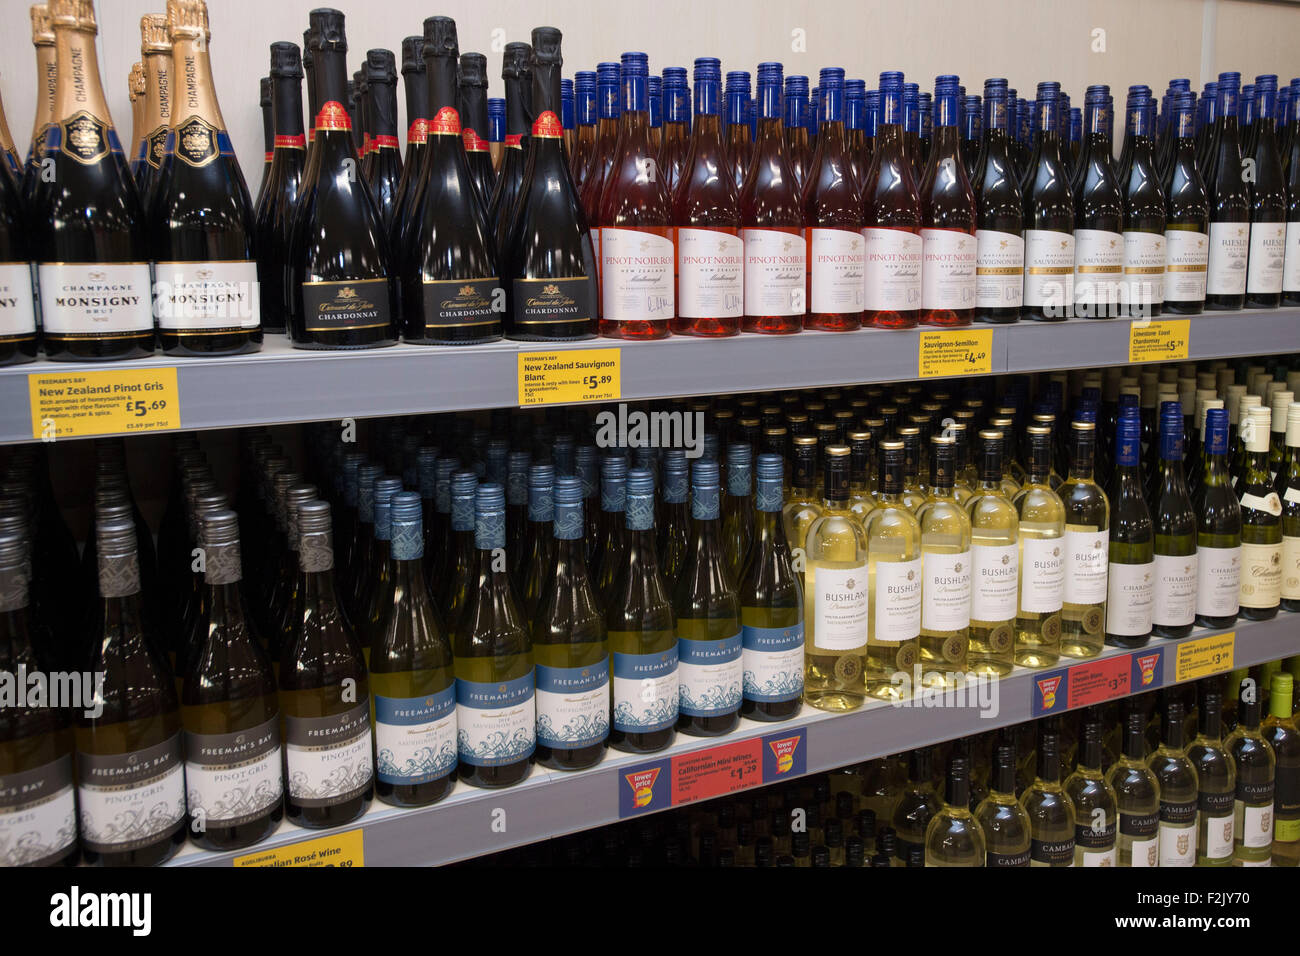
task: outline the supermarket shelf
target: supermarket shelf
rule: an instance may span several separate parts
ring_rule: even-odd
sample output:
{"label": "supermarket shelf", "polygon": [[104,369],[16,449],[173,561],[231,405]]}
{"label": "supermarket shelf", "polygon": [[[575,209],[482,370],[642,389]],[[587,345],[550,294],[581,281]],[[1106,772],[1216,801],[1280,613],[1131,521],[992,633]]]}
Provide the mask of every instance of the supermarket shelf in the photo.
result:
{"label": "supermarket shelf", "polygon": [[[376,802],[353,829],[361,829],[366,865],[433,865],[463,860],[606,824],[671,806],[677,766],[686,761],[718,771],[694,778],[702,794],[728,792],[826,770],[1020,722],[1107,699],[1178,683],[1180,666],[1185,680],[1274,660],[1300,651],[1300,617],[1282,613],[1270,622],[1239,622],[1232,632],[1199,629],[1181,641],[1154,640],[1137,652],[1108,648],[1099,658],[1046,671],[1016,670],[996,684],[992,695],[950,706],[895,706],[877,702],[851,714],[831,715],[805,707],[800,716],[777,725],[743,721],[737,732],[719,739],[680,738],[670,750],[649,757],[613,752],[595,769],[567,774],[536,768],[525,783],[502,791],[478,790],[460,783],[444,802],[418,810],[399,810]],[[237,853],[211,853],[187,847],[170,865],[230,866],[235,857],[292,847],[339,831],[308,831],[285,823],[268,841]],[[653,798],[645,810],[632,810],[628,774],[646,770]],[[737,786],[726,761],[739,768],[738,751],[772,765],[743,776]],[[793,760],[783,772],[771,756],[779,740]],[[1118,675],[1121,692],[1105,689]]]}
{"label": "supermarket shelf", "polygon": [[[28,378],[33,375],[112,370],[177,369],[181,427],[186,430],[506,407],[518,404],[518,356],[521,352],[620,347],[622,398],[626,400],[911,380],[917,379],[921,331],[864,330],[850,333],[811,332],[777,337],[746,335],[717,341],[675,336],[658,342],[623,343],[613,340],[525,345],[509,342],[459,348],[430,348],[402,345],[373,351],[317,352],[292,349],[280,335],[270,336],[261,353],[218,359],[151,359],[139,362],[103,364],[42,361],[0,370],[0,444],[33,441]],[[943,333],[960,336],[975,331],[990,333],[989,373],[1020,372],[1127,364],[1130,319],[982,326]],[[1300,351],[1300,308],[1256,312],[1212,313],[1190,318],[1188,360]]]}

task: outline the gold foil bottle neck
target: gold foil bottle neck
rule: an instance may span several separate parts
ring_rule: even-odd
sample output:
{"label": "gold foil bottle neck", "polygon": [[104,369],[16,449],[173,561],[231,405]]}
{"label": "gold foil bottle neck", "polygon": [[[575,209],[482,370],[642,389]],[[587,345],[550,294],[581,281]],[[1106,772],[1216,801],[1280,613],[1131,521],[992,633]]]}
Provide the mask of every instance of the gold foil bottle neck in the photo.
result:
{"label": "gold foil bottle neck", "polygon": [[199,38],[207,39],[210,37],[207,4],[202,0],[167,0],[167,17],[169,32],[173,42],[180,38],[194,39]]}
{"label": "gold foil bottle neck", "polygon": [[80,30],[93,32],[97,31],[93,0],[48,0],[47,4],[53,26],[74,28]]}
{"label": "gold foil bottle neck", "polygon": [[37,46],[46,46],[53,45],[55,41],[52,20],[48,4],[42,3],[31,6],[30,12],[32,27],[32,43]]}
{"label": "gold foil bottle neck", "polygon": [[171,41],[167,14],[147,14],[141,17],[140,26],[142,41],[142,53],[147,55],[153,53],[171,53]]}
{"label": "gold foil bottle neck", "polygon": [[147,90],[146,81],[142,63],[137,62],[131,67],[129,83],[130,91],[133,98],[139,98],[144,96]]}

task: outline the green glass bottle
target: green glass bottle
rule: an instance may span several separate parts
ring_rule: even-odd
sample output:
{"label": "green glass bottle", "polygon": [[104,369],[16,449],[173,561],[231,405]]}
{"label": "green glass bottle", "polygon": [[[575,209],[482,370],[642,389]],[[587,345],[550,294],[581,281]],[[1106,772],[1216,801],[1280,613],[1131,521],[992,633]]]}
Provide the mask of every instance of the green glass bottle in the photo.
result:
{"label": "green glass bottle", "polygon": [[1096,657],[1103,650],[1106,603],[1110,509],[1109,499],[1093,477],[1096,452],[1096,426],[1092,421],[1072,421],[1068,477],[1057,490],[1066,510],[1065,541],[1066,564],[1062,614],[1061,655],[1075,658]]}
{"label": "green glass bottle", "polygon": [[1247,620],[1269,620],[1276,616],[1281,602],[1282,566],[1282,502],[1272,485],[1268,470],[1269,436],[1271,413],[1267,408],[1253,407],[1241,424],[1241,432],[1246,444],[1245,466],[1237,486],[1242,518],[1242,555],[1240,616]]}
{"label": "green glass bottle", "polygon": [[1160,786],[1160,819],[1158,831],[1159,867],[1190,867],[1196,865],[1198,825],[1197,819],[1199,784],[1194,764],[1189,758],[1184,746],[1185,710],[1182,700],[1167,696],[1161,715],[1161,738],[1158,746],[1148,759],[1148,766]]}
{"label": "green glass bottle", "polygon": [[986,847],[984,831],[969,807],[970,793],[970,778],[969,757],[954,754],[949,760],[945,786],[945,798],[940,808],[927,825],[925,840],[925,866],[930,867],[982,867],[986,865]]}
{"label": "green glass bottle", "polygon": [[532,464],[529,469],[528,514],[521,567],[515,569],[516,580],[521,580],[519,595],[525,617],[530,620],[540,601],[546,574],[549,570],[555,543],[553,532],[555,467],[551,464]]}
{"label": "green glass bottle", "polygon": [[1160,407],[1160,442],[1156,492],[1152,499],[1152,518],[1154,529],[1154,580],[1152,610],[1153,635],[1165,638],[1183,638],[1191,633],[1195,617],[1197,569],[1197,519],[1187,490],[1183,466],[1184,423],[1181,402],[1165,400]]}
{"label": "green glass bottle", "polygon": [[359,635],[366,653],[367,664],[375,633],[381,625],[381,617],[387,613],[388,594],[392,569],[391,550],[391,499],[403,489],[401,479],[386,476],[375,479],[373,491],[374,536],[372,555],[371,577],[364,589],[362,601],[362,615],[358,622]]}
{"label": "green glass bottle", "polygon": [[1152,628],[1154,561],[1154,530],[1149,509],[1144,495],[1140,462],[1140,419],[1130,408],[1122,409],[1116,428],[1114,475],[1108,493],[1112,507],[1107,586],[1106,643],[1126,648],[1140,648],[1148,642]]}
{"label": "green glass bottle", "polygon": [[1236,771],[1235,764],[1222,739],[1222,717],[1223,695],[1214,677],[1200,682],[1197,717],[1197,733],[1188,749],[1188,756],[1195,768],[1198,782],[1197,839],[1196,844],[1197,866],[1230,866],[1233,860],[1234,800],[1236,788]]}
{"label": "green glass bottle", "polygon": [[438,604],[445,609],[445,622],[451,633],[456,631],[460,616],[469,601],[474,583],[475,557],[475,504],[478,482],[476,473],[467,469],[453,472],[450,489],[451,512],[449,554],[445,580]]}
{"label": "green glass bottle", "polygon": [[1197,582],[1196,621],[1202,626],[1220,628],[1231,627],[1239,614],[1242,535],[1241,508],[1230,482],[1227,465],[1228,437],[1228,412],[1221,408],[1211,408],[1206,411],[1203,476],[1193,508],[1198,516],[1197,535]]}
{"label": "green glass bottle", "polygon": [[734,580],[739,581],[746,564],[755,533],[755,520],[753,492],[753,452],[750,445],[743,443],[732,443],[727,446],[726,492],[722,504],[723,526],[723,541],[728,570]]}
{"label": "green glass bottle", "polygon": [[1292,714],[1294,679],[1291,673],[1274,673],[1270,680],[1269,714],[1263,724],[1263,734],[1273,747],[1276,760],[1272,862],[1274,866],[1300,866],[1300,731]]}
{"label": "green glass bottle", "polygon": [[1065,507],[1059,496],[1050,486],[1053,450],[1051,428],[1031,425],[1027,430],[1028,454],[1026,481],[1014,501],[1018,519],[1020,582],[1015,644],[1015,662],[1022,666],[1041,668],[1054,666],[1059,658],[1066,568]]}
{"label": "green glass bottle", "polygon": [[1016,762],[1014,744],[995,745],[988,794],[976,808],[975,815],[983,830],[986,844],[986,867],[1029,867],[1031,860],[1031,824],[1027,813],[1015,796]]}
{"label": "green glass bottle", "polygon": [[1107,774],[1107,780],[1116,795],[1119,818],[1118,866],[1123,867],[1154,867],[1158,865],[1159,783],[1146,764],[1145,715],[1139,708],[1128,708],[1124,718],[1122,752]]}
{"label": "green glass bottle", "polygon": [[[1279,468],[1274,487],[1282,503],[1282,572],[1280,608],[1292,612],[1300,612],[1300,402],[1293,402],[1287,405],[1285,448],[1282,464]],[[1298,256],[1300,254],[1300,242],[1296,242]],[[1274,417],[1278,414],[1275,408]]]}
{"label": "green glass bottle", "polygon": [[1014,665],[1015,629],[1018,604],[1019,562],[1018,513],[1003,491],[1002,482],[1005,436],[1000,430],[984,430],[979,433],[980,440],[978,481],[974,493],[965,504],[972,526],[972,589],[970,641],[968,663],[973,672],[982,676],[1002,676],[1011,672]]}
{"label": "green glass bottle", "polygon": [[622,553],[626,546],[625,507],[627,460],[622,454],[611,454],[603,457],[600,464],[600,510],[596,542],[590,565],[590,574],[597,598],[603,602],[607,601],[614,577],[623,564]]}
{"label": "green glass bottle", "polygon": [[971,572],[971,520],[955,496],[956,450],[952,438],[934,435],[931,439],[929,495],[918,511],[923,559],[922,617],[919,647],[923,685],[943,688],[956,687],[966,674],[970,633]]}
{"label": "green glass bottle", "polygon": [[1021,794],[1020,801],[1030,821],[1031,845],[1031,867],[1071,867],[1074,863],[1075,810],[1072,803],[1061,786],[1060,771],[1060,734],[1051,718],[1039,722],[1036,753],[1037,765],[1033,783]]}
{"label": "green glass bottle", "polygon": [[1063,788],[1075,811],[1075,833],[1074,866],[1079,867],[1114,867],[1118,863],[1116,846],[1118,816],[1117,795],[1105,776],[1103,744],[1104,728],[1100,708],[1094,707],[1085,712],[1081,727],[1075,769],[1065,780]]}
{"label": "green glass bottle", "polygon": [[669,449],[665,454],[662,466],[661,505],[657,519],[657,552],[661,565],[661,573],[670,593],[674,592],[684,564],[689,541],[690,522],[689,509],[689,469],[683,450]]}
{"label": "green glass bottle", "polygon": [[1236,786],[1234,806],[1234,866],[1271,866],[1271,850],[1274,828],[1273,823],[1276,757],[1271,744],[1260,731],[1260,704],[1256,679],[1248,676],[1238,686],[1237,724],[1225,741],[1225,747],[1232,756],[1236,773]]}

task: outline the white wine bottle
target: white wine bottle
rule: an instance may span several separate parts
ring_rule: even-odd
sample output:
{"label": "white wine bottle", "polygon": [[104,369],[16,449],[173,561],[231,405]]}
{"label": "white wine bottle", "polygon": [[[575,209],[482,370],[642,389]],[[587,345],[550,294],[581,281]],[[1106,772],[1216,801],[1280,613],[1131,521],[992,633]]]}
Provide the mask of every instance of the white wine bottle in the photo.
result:
{"label": "white wine bottle", "polygon": [[1160,787],[1154,775],[1145,764],[1145,715],[1135,707],[1127,710],[1124,720],[1122,753],[1107,775],[1107,781],[1116,794],[1119,817],[1119,848],[1118,865],[1122,867],[1157,867],[1158,861]]}
{"label": "white wine bottle", "polygon": [[1181,638],[1190,635],[1194,623],[1198,572],[1197,537],[1197,520],[1186,485],[1183,462],[1184,425],[1181,402],[1165,400],[1160,407],[1160,449],[1153,484],[1155,492],[1150,498],[1154,532],[1154,578],[1152,612],[1153,633],[1158,637]]}
{"label": "white wine bottle", "polygon": [[986,848],[984,831],[969,807],[970,795],[970,775],[969,758],[961,754],[950,757],[946,777],[945,798],[939,810],[927,825],[925,841],[925,866],[930,867],[982,867],[986,865]]}
{"label": "white wine bottle", "polygon": [[952,438],[935,436],[931,440],[929,496],[918,510],[923,558],[922,618],[919,648],[924,685],[953,688],[967,669],[970,622],[971,586],[971,525],[969,517],[954,495],[955,447]]}
{"label": "white wine bottle", "polygon": [[1096,657],[1103,650],[1106,601],[1110,510],[1108,497],[1093,477],[1096,452],[1096,425],[1089,421],[1074,421],[1071,426],[1071,451],[1068,477],[1057,490],[1066,510],[1064,543],[1066,559],[1062,617],[1061,655],[1074,658]]}
{"label": "white wine bottle", "polygon": [[1027,479],[1015,501],[1018,518],[1020,561],[1019,603],[1016,624],[1015,662],[1022,666],[1040,668],[1053,666],[1058,662],[1061,636],[1061,614],[1064,598],[1066,553],[1064,504],[1049,483],[1053,453],[1051,428],[1031,425],[1028,429],[1029,455]]}
{"label": "white wine bottle", "polygon": [[974,673],[985,676],[1000,676],[1010,673],[1014,665],[1015,626],[1018,605],[1019,555],[1019,524],[1017,511],[1002,491],[1002,477],[1005,437],[1003,432],[996,430],[980,431],[979,476],[975,491],[965,504],[972,526],[972,583],[971,636],[968,663]]}
{"label": "white wine bottle", "polygon": [[1020,802],[1029,819],[1031,838],[1031,867],[1070,867],[1074,866],[1075,808],[1060,784],[1060,732],[1051,718],[1039,722],[1037,749],[1037,767],[1033,782],[1020,797]]}
{"label": "white wine bottle", "polygon": [[1148,760],[1148,766],[1160,786],[1159,867],[1192,867],[1197,859],[1197,817],[1199,788],[1196,770],[1184,747],[1184,724],[1185,712],[1182,700],[1168,698],[1161,714],[1161,742]]}
{"label": "white wine bottle", "polygon": [[793,438],[793,463],[791,468],[789,493],[782,510],[782,518],[787,539],[794,553],[804,552],[808,529],[821,512],[821,502],[815,491],[818,447],[816,438],[810,435],[798,435]]}
{"label": "white wine bottle", "polygon": [[1269,620],[1277,615],[1281,598],[1282,568],[1282,505],[1279,495],[1273,490],[1268,472],[1268,456],[1271,413],[1268,408],[1254,407],[1243,413],[1240,432],[1245,444],[1245,465],[1236,487],[1242,516],[1242,555],[1240,616],[1248,620]]}
{"label": "white wine bottle", "polygon": [[[905,867],[912,853],[924,853],[926,831],[931,820],[940,809],[941,802],[936,792],[932,773],[933,755],[930,747],[921,747],[909,753],[907,779],[892,810],[891,823],[896,836],[896,850],[891,862],[894,867]],[[901,459],[897,466],[899,479],[901,483]]]}
{"label": "white wine bottle", "polygon": [[1239,612],[1242,538],[1241,507],[1231,487],[1227,464],[1228,442],[1228,412],[1221,408],[1208,408],[1205,413],[1202,475],[1194,502],[1194,509],[1198,517],[1197,544],[1198,571],[1196,609],[1198,625],[1208,627],[1231,627]]}
{"label": "white wine bottle", "polygon": [[1271,848],[1273,865],[1295,867],[1300,860],[1300,731],[1292,714],[1294,679],[1291,673],[1273,673],[1270,678],[1269,713],[1263,724],[1263,733],[1273,747],[1276,759],[1273,843]]}
{"label": "white wine bottle", "polygon": [[1093,707],[1083,717],[1075,769],[1065,780],[1063,788],[1075,811],[1074,866],[1079,867],[1114,867],[1117,862],[1116,840],[1117,836],[1117,795],[1103,773],[1103,726],[1099,709]]}
{"label": "white wine bottle", "polygon": [[878,507],[868,514],[865,530],[867,539],[869,603],[865,689],[868,696],[880,699],[897,700],[911,695],[912,673],[919,660],[918,644],[921,627],[921,596],[923,578],[920,525],[903,501],[903,474],[905,454],[903,442],[893,440],[880,443],[881,455]]}
{"label": "white wine bottle", "polygon": [[1109,550],[1106,643],[1126,648],[1140,648],[1148,642],[1152,628],[1154,561],[1154,530],[1149,509],[1144,495],[1140,464],[1140,423],[1137,413],[1129,407],[1123,410],[1116,426],[1114,478],[1108,493],[1112,506],[1112,523]]}
{"label": "white wine bottle", "polygon": [[1274,823],[1273,819],[1276,759],[1272,746],[1260,731],[1261,706],[1255,677],[1245,677],[1239,684],[1237,724],[1223,744],[1233,758],[1236,775],[1236,788],[1234,804],[1234,866],[1270,866]]}
{"label": "white wine bottle", "polygon": [[1029,867],[1031,860],[1031,825],[1028,815],[1015,796],[1016,782],[1016,762],[1013,738],[1010,742],[995,744],[988,794],[976,808],[975,815],[983,830],[986,844],[986,867]]}
{"label": "white wine bottle", "polygon": [[1197,734],[1188,748],[1188,756],[1196,771],[1198,780],[1196,866],[1231,866],[1233,858],[1234,801],[1236,786],[1236,766],[1222,739],[1222,712],[1223,694],[1213,680],[1201,683],[1197,717],[1198,725]]}

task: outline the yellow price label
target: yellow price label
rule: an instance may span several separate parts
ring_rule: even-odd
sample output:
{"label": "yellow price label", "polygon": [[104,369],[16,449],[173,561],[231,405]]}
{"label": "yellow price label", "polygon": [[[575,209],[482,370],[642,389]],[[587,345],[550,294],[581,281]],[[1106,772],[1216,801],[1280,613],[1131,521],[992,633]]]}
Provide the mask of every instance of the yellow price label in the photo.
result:
{"label": "yellow price label", "polygon": [[1130,323],[1129,362],[1167,361],[1188,359],[1189,354],[1190,320],[1186,319],[1152,321],[1138,320]]}
{"label": "yellow price label", "polygon": [[919,378],[948,377],[978,374],[989,374],[992,370],[993,330],[962,330],[921,331],[918,358],[918,374]]}
{"label": "yellow price label", "polygon": [[523,406],[618,400],[621,396],[621,348],[597,348],[547,352],[537,351],[521,351],[518,355],[518,405]]}
{"label": "yellow price label", "polygon": [[133,433],[180,429],[181,421],[176,368],[169,367],[47,374],[30,374],[28,378],[33,437],[38,440],[73,438],[126,432]]}
{"label": "yellow price label", "polygon": [[1175,682],[1183,682],[1231,671],[1234,665],[1235,631],[1181,643],[1177,649],[1175,667]]}
{"label": "yellow price label", "polygon": [[233,867],[338,867],[343,868],[364,867],[363,832],[360,828],[324,837],[299,842],[281,847],[263,850],[234,858]]}

